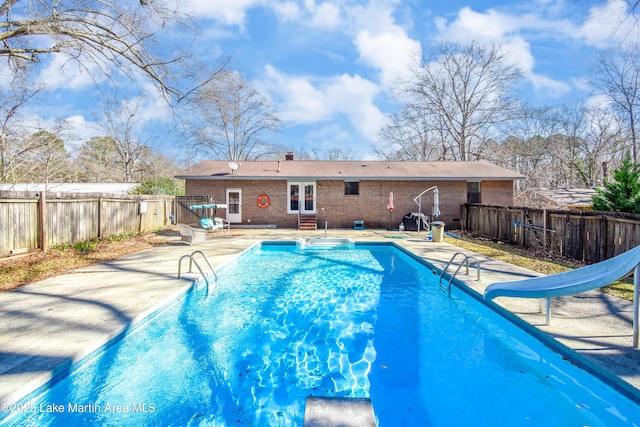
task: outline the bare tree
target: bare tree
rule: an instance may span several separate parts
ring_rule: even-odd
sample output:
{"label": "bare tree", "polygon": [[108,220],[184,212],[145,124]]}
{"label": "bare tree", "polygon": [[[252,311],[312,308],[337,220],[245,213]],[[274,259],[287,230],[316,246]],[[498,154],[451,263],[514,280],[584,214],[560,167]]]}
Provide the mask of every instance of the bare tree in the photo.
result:
{"label": "bare tree", "polygon": [[[69,182],[73,181],[74,175],[70,166],[70,159],[63,140],[57,134],[45,130],[41,130],[30,136],[26,144],[36,147],[20,158],[18,166],[19,174],[24,182],[28,176],[29,181],[43,183],[47,185],[54,182]],[[58,123],[56,127],[59,132],[64,127],[64,123]]]}
{"label": "bare tree", "polygon": [[82,144],[74,161],[74,168],[77,172],[77,177],[80,182],[119,182],[121,178],[120,168],[118,166],[118,155],[116,150],[115,143],[111,137],[99,136],[101,137],[93,137]]}
{"label": "bare tree", "polygon": [[218,72],[217,79],[211,79],[188,96],[193,114],[190,123],[185,124],[185,130],[191,137],[189,144],[201,154],[213,156],[212,158],[238,161],[255,160],[273,154],[274,148],[265,138],[279,129],[280,119],[275,115],[273,107],[267,99],[255,89],[251,88],[245,79],[236,72],[226,71]]}
{"label": "bare tree", "polygon": [[506,129],[509,136],[501,142],[494,142],[487,151],[492,156],[487,159],[503,166],[516,170],[527,177],[526,181],[517,183],[518,191],[533,188],[548,187],[548,188],[593,186],[602,181],[608,167],[616,167],[620,158],[620,128],[618,120],[609,111],[577,105],[523,110],[521,115]]}
{"label": "bare tree", "polygon": [[595,76],[592,83],[598,92],[604,94],[611,102],[615,110],[626,120],[629,137],[629,146],[631,150],[633,162],[638,164],[638,148],[637,123],[640,110],[640,46],[636,43],[626,45],[622,50],[614,49],[604,50],[599,54],[594,71]]}
{"label": "bare tree", "polygon": [[8,86],[0,85],[0,182],[15,182],[20,181],[16,167],[21,158],[30,151],[38,147],[38,140],[28,138],[35,130],[24,118],[19,112],[40,93],[40,88],[31,84],[26,78],[24,73],[14,72]]}
{"label": "bare tree", "polygon": [[[116,143],[112,137],[103,136],[101,137],[94,137],[84,143],[80,148],[78,154],[73,161],[73,170],[77,172],[77,178],[79,182],[119,182],[123,180],[123,160]],[[148,180],[170,179],[182,169],[177,165],[175,161],[152,149],[148,148],[141,150],[136,162],[136,166],[132,173],[132,181],[141,182]]]}
{"label": "bare tree", "polygon": [[88,69],[86,61],[92,61],[108,76],[108,69],[114,65],[122,72],[134,79],[134,73],[141,73],[156,83],[163,93],[179,96],[175,88],[170,85],[171,66],[181,59],[183,53],[176,49],[170,49],[166,47],[167,37],[161,45],[158,40],[163,31],[187,22],[185,14],[180,11],[180,3],[163,0],[143,0],[139,2],[114,0],[59,0],[53,1],[31,0],[0,0],[0,55],[15,61],[39,62],[42,57],[54,53],[64,53],[77,60]]}
{"label": "bare tree", "polygon": [[390,123],[384,126],[379,132],[379,137],[382,142],[374,147],[374,151],[379,159],[386,160],[431,161],[446,160],[449,149],[444,137],[433,124],[430,120],[432,116],[421,116],[419,112],[412,111],[411,105],[407,105],[402,111],[390,117]]}
{"label": "bare tree", "polygon": [[355,152],[347,147],[336,147],[338,146],[324,150],[320,150],[315,148],[311,150],[310,159],[319,160],[337,161],[342,160],[354,160],[355,156]]}
{"label": "bare tree", "polygon": [[434,52],[427,56],[413,68],[413,79],[400,83],[400,93],[406,100],[415,117],[422,117],[429,126],[430,131],[441,137],[446,147],[447,160],[470,160],[480,158],[483,146],[491,139],[492,133],[498,124],[509,119],[509,114],[515,105],[515,101],[511,98],[512,86],[521,75],[515,65],[509,62],[507,54],[498,46],[492,45],[487,47],[474,42],[466,45],[447,43],[440,43]]}
{"label": "bare tree", "polygon": [[592,108],[585,110],[584,125],[582,129],[579,148],[581,153],[581,159],[574,166],[584,186],[592,187],[603,184],[604,180],[608,179],[608,172],[617,168],[622,160],[624,152],[621,135],[623,127],[619,120],[607,110],[602,108]]}
{"label": "bare tree", "polygon": [[517,183],[517,190],[522,191],[528,188],[549,187],[554,180],[556,175],[554,163],[555,148],[551,137],[560,133],[561,124],[558,108],[531,108],[523,107],[511,121],[505,124],[502,131],[508,136],[501,142],[493,143],[491,149],[485,150],[485,159],[515,170],[527,177],[526,181]]}
{"label": "bare tree", "polygon": [[107,100],[104,105],[103,118],[100,122],[101,127],[113,143],[112,147],[115,151],[116,163],[121,176],[121,182],[129,183],[135,181],[134,177],[139,168],[139,164],[142,159],[149,154],[150,150],[145,141],[142,141],[139,132],[139,123],[142,119],[136,115],[142,101],[139,97],[136,101],[120,103],[114,100]]}

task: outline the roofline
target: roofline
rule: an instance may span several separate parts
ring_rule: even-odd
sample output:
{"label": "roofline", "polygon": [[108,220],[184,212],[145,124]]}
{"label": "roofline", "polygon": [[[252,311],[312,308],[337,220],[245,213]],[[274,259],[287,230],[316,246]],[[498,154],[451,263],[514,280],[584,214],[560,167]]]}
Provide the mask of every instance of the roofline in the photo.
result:
{"label": "roofline", "polygon": [[324,176],[320,177],[308,176],[285,176],[281,177],[269,176],[239,176],[229,175],[203,176],[177,175],[173,178],[180,179],[205,180],[239,180],[237,181],[261,180],[280,181],[285,180],[290,181],[295,180],[299,181],[318,180],[336,180],[345,181],[349,180],[368,181],[511,181],[525,179],[525,176],[515,177],[431,177],[426,176],[416,177],[369,177],[347,176]]}

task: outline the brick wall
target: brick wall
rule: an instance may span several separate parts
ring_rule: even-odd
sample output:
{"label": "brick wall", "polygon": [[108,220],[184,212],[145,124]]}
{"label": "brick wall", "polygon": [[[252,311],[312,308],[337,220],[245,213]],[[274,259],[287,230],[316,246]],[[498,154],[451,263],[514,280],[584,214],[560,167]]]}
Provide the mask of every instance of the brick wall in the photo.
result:
{"label": "brick wall", "polygon": [[481,184],[481,203],[486,204],[504,206],[513,206],[513,185],[511,182],[499,181],[483,181]]}
{"label": "brick wall", "polygon": [[[344,180],[335,181],[316,181],[318,227],[323,228],[326,220],[329,228],[353,228],[353,220],[364,220],[366,227],[379,227],[388,228],[390,219],[392,228],[397,228],[406,214],[418,211],[418,206],[414,201],[415,197],[428,188],[437,185],[439,193],[441,216],[434,219],[445,222],[446,228],[459,228],[460,206],[467,202],[467,183],[463,181],[430,182],[406,181],[360,181],[360,195],[344,195]],[[242,218],[244,224],[274,224],[279,227],[292,228],[297,227],[297,214],[287,214],[287,182],[283,180],[214,180],[186,180],[186,195],[211,195],[216,202],[225,202],[227,188],[242,188]],[[481,186],[481,203],[505,206],[513,205],[513,184],[509,181],[482,181]],[[433,204],[433,190],[422,195],[422,212],[431,217]],[[270,197],[270,206],[263,209],[257,206],[257,197],[264,193]],[[390,214],[387,208],[389,192],[393,192],[395,210]]]}

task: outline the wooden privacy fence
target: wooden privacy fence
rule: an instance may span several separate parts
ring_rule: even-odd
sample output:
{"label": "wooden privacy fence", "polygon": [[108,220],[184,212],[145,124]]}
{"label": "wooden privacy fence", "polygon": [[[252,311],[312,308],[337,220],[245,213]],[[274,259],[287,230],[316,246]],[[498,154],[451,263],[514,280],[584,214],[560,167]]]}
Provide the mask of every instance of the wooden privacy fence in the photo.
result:
{"label": "wooden privacy fence", "polygon": [[[212,196],[176,196],[175,199],[176,203],[175,214],[175,222],[185,224],[197,224],[200,219],[199,213],[203,213],[199,210],[194,212],[189,209],[190,206],[198,205],[213,204],[215,202]],[[224,216],[222,211],[217,214]],[[212,215],[212,212],[206,212],[211,215]]]}
{"label": "wooden privacy fence", "polygon": [[640,244],[640,215],[608,212],[552,210],[469,204],[464,204],[461,209],[462,227],[464,231],[525,247],[544,250],[549,254],[567,257],[588,262],[598,262],[620,254]]}
{"label": "wooden privacy fence", "polygon": [[76,243],[113,235],[148,231],[163,228],[169,224],[175,209],[173,196],[84,195],[77,197],[55,193],[10,193],[4,192],[0,198],[0,256],[40,249],[45,250],[49,247]]}

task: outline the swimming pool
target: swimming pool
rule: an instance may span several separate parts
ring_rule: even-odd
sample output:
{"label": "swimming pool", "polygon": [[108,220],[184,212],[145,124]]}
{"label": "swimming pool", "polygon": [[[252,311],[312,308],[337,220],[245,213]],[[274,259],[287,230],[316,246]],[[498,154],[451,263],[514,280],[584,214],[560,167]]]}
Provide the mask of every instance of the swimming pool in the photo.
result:
{"label": "swimming pool", "polygon": [[355,249],[307,250],[291,244],[264,244],[251,249],[219,270],[219,283],[213,288],[200,286],[133,329],[102,352],[78,365],[72,374],[22,405],[23,412],[5,421],[9,425],[130,425],[301,426],[306,396],[337,396],[370,397],[381,426],[520,425],[570,426],[639,425],[640,415],[638,405],[563,358],[464,292],[454,289],[451,299],[440,288],[431,268],[393,245],[356,245]]}

